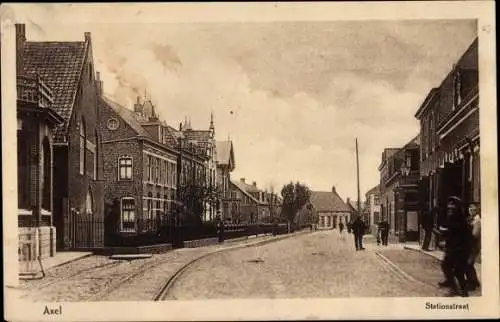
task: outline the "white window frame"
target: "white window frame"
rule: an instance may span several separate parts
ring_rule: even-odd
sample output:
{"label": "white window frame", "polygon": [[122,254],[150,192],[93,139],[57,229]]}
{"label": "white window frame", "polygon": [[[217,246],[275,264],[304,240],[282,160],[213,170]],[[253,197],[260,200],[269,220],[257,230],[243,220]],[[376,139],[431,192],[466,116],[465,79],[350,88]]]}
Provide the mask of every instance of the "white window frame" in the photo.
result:
{"label": "white window frame", "polygon": [[[118,181],[129,181],[133,180],[133,167],[134,165],[133,158],[134,157],[126,155],[128,156],[120,156],[118,159]],[[121,175],[121,160],[125,160],[123,159],[130,159],[131,163],[130,167],[131,173],[130,178],[122,178]]]}
{"label": "white window frame", "polygon": [[[137,228],[136,225],[136,207],[135,198],[131,197],[122,197],[120,201],[120,231],[123,232],[136,232]],[[133,207],[132,211],[133,215],[133,228],[126,228],[126,230],[123,226],[124,221],[123,210],[123,202],[126,200],[132,200],[133,202]],[[129,222],[131,221],[126,221]]]}

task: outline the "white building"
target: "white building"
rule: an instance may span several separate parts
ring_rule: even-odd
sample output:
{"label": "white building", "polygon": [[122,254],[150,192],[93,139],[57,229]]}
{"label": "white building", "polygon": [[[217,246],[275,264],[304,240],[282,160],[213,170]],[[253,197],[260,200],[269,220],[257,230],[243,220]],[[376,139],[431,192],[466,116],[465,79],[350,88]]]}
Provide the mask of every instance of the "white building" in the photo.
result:
{"label": "white building", "polygon": [[380,201],[380,191],[379,184],[369,190],[365,195],[366,199],[366,205],[368,213],[369,223],[368,223],[373,234],[376,234],[378,222],[382,220],[381,216]]}
{"label": "white building", "polygon": [[317,229],[336,229],[341,221],[344,225],[351,220],[351,212],[348,206],[338,194],[334,186],[331,191],[312,191],[311,193],[310,202],[313,208],[313,211],[318,219]]}

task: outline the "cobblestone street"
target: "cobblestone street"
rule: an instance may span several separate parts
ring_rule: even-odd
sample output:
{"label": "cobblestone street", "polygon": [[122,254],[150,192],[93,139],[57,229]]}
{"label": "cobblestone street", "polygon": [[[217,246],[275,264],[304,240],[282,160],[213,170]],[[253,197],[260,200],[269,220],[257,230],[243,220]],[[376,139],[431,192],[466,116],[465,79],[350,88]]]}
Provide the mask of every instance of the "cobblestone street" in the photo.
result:
{"label": "cobblestone street", "polygon": [[387,247],[377,246],[367,238],[366,251],[354,251],[353,235],[347,235],[345,240],[341,240],[335,231],[325,231],[289,239],[274,243],[256,247],[228,251],[211,256],[196,263],[181,275],[169,290],[166,299],[177,299],[256,298],[344,297],[395,297],[444,296],[445,292],[434,285],[441,277],[439,262],[429,256],[405,249],[400,245],[391,245]]}
{"label": "cobblestone street", "polygon": [[49,270],[46,277],[42,279],[21,281],[20,290],[23,298],[38,302],[67,301],[119,301],[152,300],[155,295],[172,275],[189,262],[199,257],[221,249],[244,246],[256,243],[271,241],[282,238],[290,238],[291,236],[284,235],[279,237],[267,236],[262,236],[241,240],[228,241],[223,244],[197,248],[184,248],[157,255],[146,259],[122,260],[114,260],[104,256],[89,256]]}

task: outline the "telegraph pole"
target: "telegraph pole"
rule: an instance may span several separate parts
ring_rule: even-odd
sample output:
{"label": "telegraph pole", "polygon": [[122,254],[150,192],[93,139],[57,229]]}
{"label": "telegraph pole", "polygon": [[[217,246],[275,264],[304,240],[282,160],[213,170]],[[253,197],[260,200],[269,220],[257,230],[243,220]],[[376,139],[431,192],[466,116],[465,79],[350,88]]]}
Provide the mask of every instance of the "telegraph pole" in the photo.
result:
{"label": "telegraph pole", "polygon": [[358,216],[361,216],[360,197],[360,186],[359,167],[359,159],[358,144],[357,137],[355,142],[356,144],[356,157],[357,175],[357,204]]}

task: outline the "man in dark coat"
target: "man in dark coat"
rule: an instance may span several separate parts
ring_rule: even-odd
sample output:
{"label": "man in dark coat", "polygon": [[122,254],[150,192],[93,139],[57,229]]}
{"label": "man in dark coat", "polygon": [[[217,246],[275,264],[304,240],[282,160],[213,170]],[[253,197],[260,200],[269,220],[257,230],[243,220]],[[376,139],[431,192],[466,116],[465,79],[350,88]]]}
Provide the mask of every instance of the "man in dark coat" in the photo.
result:
{"label": "man in dark coat", "polygon": [[[469,257],[471,244],[472,234],[468,224],[466,215],[464,213],[463,204],[460,198],[454,196],[448,198],[446,225],[444,232],[446,241],[445,246],[445,255],[441,266],[445,277],[444,281],[439,283],[439,287],[446,287],[450,288],[450,296],[460,295],[464,297],[468,296],[467,284],[465,277],[467,266],[467,261]],[[459,282],[459,287],[457,287],[456,280]]]}
{"label": "man in dark coat", "polygon": [[384,219],[379,225],[381,239],[382,245],[388,246],[388,241],[389,225],[387,221],[387,220]]}
{"label": "man in dark coat", "polygon": [[362,241],[364,233],[366,229],[366,227],[360,216],[357,216],[355,220],[352,224],[352,231],[353,231],[356,250],[362,250],[366,249],[363,246]]}

